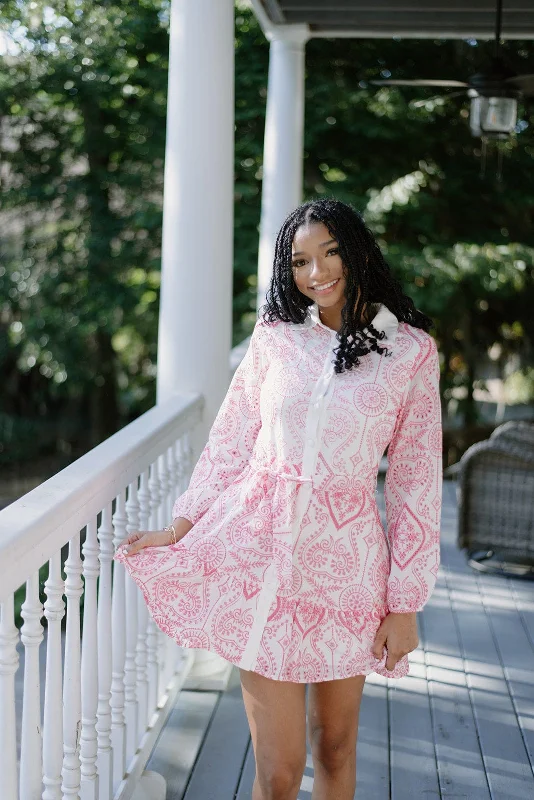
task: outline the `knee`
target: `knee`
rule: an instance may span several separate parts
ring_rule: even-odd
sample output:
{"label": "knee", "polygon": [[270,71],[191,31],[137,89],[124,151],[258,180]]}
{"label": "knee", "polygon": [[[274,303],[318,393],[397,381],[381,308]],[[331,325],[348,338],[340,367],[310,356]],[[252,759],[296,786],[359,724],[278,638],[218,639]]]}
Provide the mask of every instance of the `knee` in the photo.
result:
{"label": "knee", "polygon": [[334,773],[344,768],[355,756],[356,747],[352,735],[336,732],[329,732],[322,728],[318,728],[310,732],[310,740],[312,755],[315,761],[321,764],[328,774]]}
{"label": "knee", "polygon": [[263,764],[261,768],[257,768],[257,778],[262,791],[262,797],[266,800],[296,800],[301,785],[303,772],[305,767],[305,755],[303,759],[291,763],[277,764]]}

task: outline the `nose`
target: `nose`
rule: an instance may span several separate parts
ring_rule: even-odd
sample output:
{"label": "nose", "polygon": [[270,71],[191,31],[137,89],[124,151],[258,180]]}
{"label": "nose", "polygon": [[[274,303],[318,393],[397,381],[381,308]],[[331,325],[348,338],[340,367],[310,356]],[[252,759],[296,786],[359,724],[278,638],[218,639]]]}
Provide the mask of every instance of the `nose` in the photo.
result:
{"label": "nose", "polygon": [[310,282],[318,284],[325,281],[328,276],[328,271],[323,263],[321,258],[313,258],[310,271]]}

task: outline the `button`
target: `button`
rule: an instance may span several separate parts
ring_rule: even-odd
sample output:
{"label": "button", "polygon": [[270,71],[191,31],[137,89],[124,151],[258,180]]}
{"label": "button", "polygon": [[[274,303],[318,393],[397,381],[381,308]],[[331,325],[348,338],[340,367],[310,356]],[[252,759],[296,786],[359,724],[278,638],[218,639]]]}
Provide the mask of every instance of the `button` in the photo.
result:
{"label": "button", "polygon": [[317,408],[319,408],[321,404],[321,402],[322,401],[318,400],[314,403],[314,407]]}
{"label": "button", "polygon": [[309,439],[307,441],[308,445],[313,446],[315,445],[316,441],[314,438],[307,438]]}

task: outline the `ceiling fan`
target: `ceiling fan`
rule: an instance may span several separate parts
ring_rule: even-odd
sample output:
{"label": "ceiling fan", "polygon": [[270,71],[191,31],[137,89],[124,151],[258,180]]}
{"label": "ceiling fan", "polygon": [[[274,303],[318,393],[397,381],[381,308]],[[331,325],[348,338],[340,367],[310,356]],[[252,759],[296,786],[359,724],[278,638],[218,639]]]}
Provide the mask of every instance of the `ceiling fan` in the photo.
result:
{"label": "ceiling fan", "polygon": [[[534,96],[534,74],[516,75],[505,63],[501,53],[502,0],[497,0],[494,51],[489,70],[479,72],[469,77],[467,81],[437,79],[393,80],[395,79],[370,80],[370,84],[400,86],[463,87],[462,91],[451,93],[449,97],[466,93],[471,98],[470,107],[470,128],[473,135],[481,137],[484,142],[488,139],[506,139],[515,128],[517,121],[517,101],[524,97]],[[419,101],[414,105],[423,105],[426,101]]]}

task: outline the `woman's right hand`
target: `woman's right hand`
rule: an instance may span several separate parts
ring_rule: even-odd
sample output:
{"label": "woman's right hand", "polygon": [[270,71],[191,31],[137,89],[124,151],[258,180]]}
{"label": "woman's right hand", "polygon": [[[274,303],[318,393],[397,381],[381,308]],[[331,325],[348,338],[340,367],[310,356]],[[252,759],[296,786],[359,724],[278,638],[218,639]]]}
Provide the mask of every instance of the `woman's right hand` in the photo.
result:
{"label": "woman's right hand", "polygon": [[134,531],[126,538],[122,540],[118,546],[117,550],[123,549],[125,555],[130,556],[147,547],[165,546],[171,544],[171,532],[162,530],[164,531]]}
{"label": "woman's right hand", "polygon": [[[157,547],[170,545],[173,537],[171,532],[164,530],[156,531],[132,531],[129,536],[122,540],[116,550],[122,548],[126,556],[130,556],[138,552],[146,547]],[[193,526],[191,522],[185,518],[177,518],[173,522],[176,532],[176,542],[180,541]]]}

